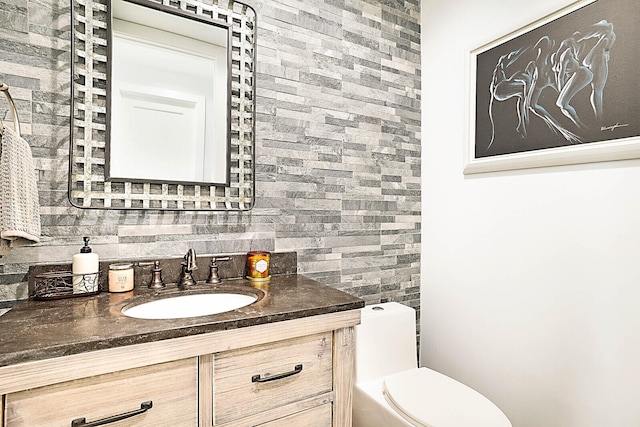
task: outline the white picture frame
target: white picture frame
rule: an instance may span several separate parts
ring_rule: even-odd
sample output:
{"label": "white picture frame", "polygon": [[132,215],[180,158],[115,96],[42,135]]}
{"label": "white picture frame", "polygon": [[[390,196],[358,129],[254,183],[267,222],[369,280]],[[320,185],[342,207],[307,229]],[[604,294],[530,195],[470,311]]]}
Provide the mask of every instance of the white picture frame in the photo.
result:
{"label": "white picture frame", "polygon": [[[620,40],[629,34],[640,14],[631,0],[623,0],[614,5],[596,0],[581,0],[506,35],[470,51],[467,63],[467,131],[464,154],[464,174],[470,174],[563,165],[640,158],[640,119],[640,88],[635,70],[628,77],[623,74],[631,67],[638,68],[640,49],[636,48],[636,40]],[[599,63],[607,66],[607,74],[592,66],[598,53],[606,54]],[[567,83],[572,75],[568,69],[585,78],[572,80],[573,88]],[[564,66],[562,61],[579,64],[578,68]],[[576,89],[586,82],[591,73],[591,81],[581,89]],[[587,59],[587,52],[597,51]],[[495,147],[499,139],[501,146]]]}

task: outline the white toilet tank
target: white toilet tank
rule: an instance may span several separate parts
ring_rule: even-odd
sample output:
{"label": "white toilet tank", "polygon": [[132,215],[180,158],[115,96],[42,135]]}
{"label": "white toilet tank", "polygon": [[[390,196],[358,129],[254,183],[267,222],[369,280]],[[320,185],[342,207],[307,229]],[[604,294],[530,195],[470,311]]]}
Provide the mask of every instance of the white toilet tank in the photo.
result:
{"label": "white toilet tank", "polygon": [[356,383],[365,382],[417,367],[416,322],[415,309],[394,302],[381,305],[372,305],[364,307],[361,312],[361,324],[355,327],[355,376]]}

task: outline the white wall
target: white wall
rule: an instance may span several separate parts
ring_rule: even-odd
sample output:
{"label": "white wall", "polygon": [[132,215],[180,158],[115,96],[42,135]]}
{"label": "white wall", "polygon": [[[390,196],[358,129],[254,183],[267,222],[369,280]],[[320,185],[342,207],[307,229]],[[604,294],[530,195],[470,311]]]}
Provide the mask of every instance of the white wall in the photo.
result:
{"label": "white wall", "polygon": [[466,383],[497,402],[511,420],[514,427],[563,427],[640,426],[640,231],[640,160],[608,162],[463,177],[465,53],[570,3],[566,0],[455,0],[422,0],[423,74],[423,217],[421,360],[424,364]]}

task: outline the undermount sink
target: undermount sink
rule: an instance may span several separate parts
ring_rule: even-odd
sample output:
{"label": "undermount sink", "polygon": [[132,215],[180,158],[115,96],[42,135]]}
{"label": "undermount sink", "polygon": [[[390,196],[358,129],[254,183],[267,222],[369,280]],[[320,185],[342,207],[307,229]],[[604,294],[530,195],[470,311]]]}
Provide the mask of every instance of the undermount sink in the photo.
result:
{"label": "undermount sink", "polygon": [[252,304],[258,300],[258,296],[253,294],[226,292],[218,293],[201,293],[185,295],[179,295],[155,300],[139,304],[134,304],[128,305],[122,308],[121,313],[126,316],[134,318],[147,319],[171,319],[186,318],[211,315],[222,313],[237,309]]}

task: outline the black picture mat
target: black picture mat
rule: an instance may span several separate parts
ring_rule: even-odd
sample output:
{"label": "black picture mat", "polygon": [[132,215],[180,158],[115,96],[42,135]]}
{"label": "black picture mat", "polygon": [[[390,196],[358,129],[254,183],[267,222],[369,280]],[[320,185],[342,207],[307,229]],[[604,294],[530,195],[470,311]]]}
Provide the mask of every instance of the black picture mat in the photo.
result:
{"label": "black picture mat", "polygon": [[[476,56],[476,78],[475,157],[480,158],[626,138],[640,135],[640,123],[638,116],[640,109],[640,19],[640,9],[634,0],[598,0],[481,53]],[[494,72],[501,57],[526,47],[514,62],[504,69],[507,78],[519,71],[526,71],[528,62],[536,59],[537,50],[533,48],[544,35],[555,42],[549,52],[556,52],[563,41],[571,37],[577,30],[584,36],[602,19],[612,24],[615,35],[615,41],[609,50],[608,73],[603,93],[602,120],[597,119],[590,100],[591,86],[586,86],[571,99],[570,103],[586,127],[580,128],[561,112],[556,104],[559,92],[550,86],[542,90],[538,103],[564,128],[580,140],[569,140],[562,133],[555,131],[540,118],[530,112],[526,128],[526,135],[516,129],[519,119],[516,97],[499,101],[493,98],[491,91]]]}

